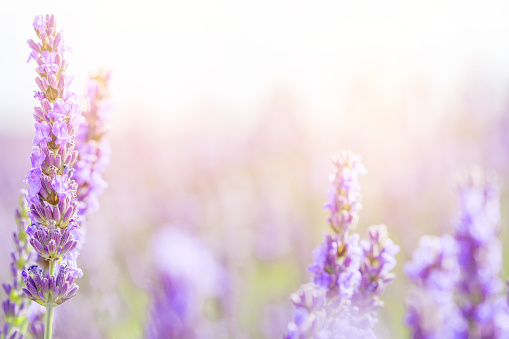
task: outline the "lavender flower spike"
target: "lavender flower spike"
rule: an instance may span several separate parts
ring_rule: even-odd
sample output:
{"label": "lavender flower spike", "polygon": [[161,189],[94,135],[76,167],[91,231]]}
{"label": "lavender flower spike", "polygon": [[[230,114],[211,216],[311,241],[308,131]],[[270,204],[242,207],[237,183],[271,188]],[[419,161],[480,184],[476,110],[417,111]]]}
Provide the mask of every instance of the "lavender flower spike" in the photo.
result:
{"label": "lavender flower spike", "polygon": [[[78,105],[73,102],[75,95],[68,89],[73,78],[66,73],[67,62],[64,56],[66,50],[61,33],[57,31],[53,15],[37,16],[34,21],[34,28],[41,42],[29,40],[28,44],[32,50],[30,59],[34,59],[38,66],[36,70],[39,76],[36,81],[40,91],[36,96],[40,102],[40,107],[35,107],[34,113],[36,133],[31,159],[32,169],[28,172],[25,182],[29,184],[28,204],[32,223],[27,232],[31,238],[30,242],[38,254],[51,261],[57,261],[63,258],[71,246],[76,246],[74,239],[76,214],[78,210],[76,195],[77,184],[72,178],[74,164],[79,156],[74,149],[75,133],[83,119]],[[67,232],[62,231],[72,225]]]}
{"label": "lavender flower spike", "polygon": [[83,113],[87,123],[81,125],[76,137],[76,148],[80,154],[76,163],[73,178],[78,184],[77,196],[80,203],[78,214],[82,219],[98,209],[98,199],[107,185],[101,176],[109,162],[110,145],[105,136],[108,133],[110,117],[112,106],[109,99],[109,90],[110,72],[101,72],[90,79],[89,84],[87,97],[89,105],[88,109]]}
{"label": "lavender flower spike", "polygon": [[329,294],[340,294],[344,297],[351,298],[355,289],[361,278],[359,270],[362,251],[359,245],[359,234],[350,235],[351,232],[358,222],[358,212],[361,207],[360,201],[361,197],[358,181],[358,175],[366,172],[365,168],[361,161],[361,156],[350,151],[343,151],[331,158],[335,169],[330,179],[332,186],[328,193],[329,200],[325,207],[330,210],[329,223],[336,235],[325,235],[323,243],[313,252],[314,263],[309,267],[309,271],[314,274],[314,283],[323,287],[327,288]]}
{"label": "lavender flower spike", "polygon": [[[31,224],[27,230],[31,244],[39,255],[49,261],[49,271],[43,278],[41,270],[33,266],[27,271],[23,270],[23,279],[26,286],[23,290],[26,296],[38,303],[46,306],[45,338],[50,339],[52,335],[53,308],[75,295],[78,287],[71,282],[79,271],[75,267],[71,270],[63,269],[64,265],[58,265],[63,260],[73,266],[77,255],[71,252],[77,245],[78,237],[81,233],[77,224],[77,213],[79,204],[76,198],[77,184],[72,178],[75,163],[78,158],[78,153],[74,148],[75,133],[83,121],[80,108],[74,102],[76,95],[69,90],[73,78],[66,73],[67,62],[64,56],[66,49],[61,32],[57,31],[54,15],[40,15],[35,18],[33,25],[39,41],[28,40],[28,44],[31,49],[29,60],[34,59],[37,64],[36,72],[39,74],[35,81],[40,90],[35,93],[40,105],[34,109],[36,135],[34,139],[31,160],[32,167],[28,173],[25,182],[29,184],[28,195],[29,214],[31,218]],[[54,275],[56,266],[60,266],[58,277]]]}
{"label": "lavender flower spike", "polygon": [[[504,284],[499,275],[502,268],[502,247],[498,236],[500,229],[500,193],[495,178],[485,173],[478,167],[463,173],[458,184],[458,191],[460,199],[460,213],[454,236],[459,248],[459,256],[458,261],[461,272],[461,278],[459,284],[459,305],[466,320],[469,324],[469,336],[476,337],[498,337],[503,329],[496,324],[496,320],[501,316],[498,312],[503,312],[503,308],[499,307],[500,294]],[[509,336],[508,331],[504,334]]]}
{"label": "lavender flower spike", "polygon": [[359,234],[351,233],[358,221],[357,213],[360,209],[360,187],[357,181],[358,174],[367,172],[360,160],[360,156],[348,151],[344,151],[332,158],[336,170],[331,178],[332,188],[329,192],[329,202],[325,205],[330,211],[329,223],[335,234],[325,234],[323,243],[313,251],[313,264],[308,268],[313,275],[313,282],[302,286],[298,292],[291,297],[296,307],[293,321],[288,326],[287,339],[322,338],[343,338],[347,339],[374,338],[373,327],[377,321],[377,310],[384,305],[379,296],[394,278],[391,271],[396,265],[395,255],[399,252],[399,247],[388,238],[386,225],[373,226],[369,230],[370,240],[359,240]]}
{"label": "lavender flower spike", "polygon": [[22,286],[21,270],[25,268],[28,262],[34,260],[34,254],[32,248],[29,243],[27,235],[25,231],[30,220],[27,214],[27,207],[26,198],[27,194],[26,190],[22,190],[20,195],[19,206],[16,210],[15,215],[17,230],[13,234],[14,245],[14,250],[11,254],[11,267],[12,283],[4,283],[3,287],[7,297],[2,303],[4,314],[4,328],[0,330],[0,338],[21,338],[26,334],[27,328],[27,310],[30,300],[26,298],[22,290]]}
{"label": "lavender flower spike", "polygon": [[407,262],[404,268],[406,273],[412,284],[406,303],[407,312],[406,321],[410,329],[412,337],[416,339],[425,338],[448,338],[461,337],[467,328],[460,311],[455,302],[454,297],[455,289],[460,277],[460,271],[456,260],[460,249],[451,235],[445,235],[441,237],[425,236],[421,237],[418,248],[414,252],[411,261]]}
{"label": "lavender flower spike", "polygon": [[332,186],[328,193],[329,200],[324,207],[330,210],[331,214],[328,220],[330,225],[334,231],[341,236],[347,233],[357,225],[358,219],[358,212],[362,208],[361,201],[360,185],[358,183],[358,174],[366,174],[366,170],[361,161],[361,156],[350,151],[343,151],[332,157],[332,161],[336,169],[330,178]]}

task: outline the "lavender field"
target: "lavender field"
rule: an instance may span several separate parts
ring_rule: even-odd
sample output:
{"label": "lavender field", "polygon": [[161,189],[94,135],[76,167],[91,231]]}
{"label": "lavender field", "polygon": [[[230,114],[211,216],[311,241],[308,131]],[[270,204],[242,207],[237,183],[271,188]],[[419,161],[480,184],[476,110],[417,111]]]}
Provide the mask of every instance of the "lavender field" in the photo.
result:
{"label": "lavender field", "polygon": [[0,294],[3,304],[0,338],[157,338],[509,338],[508,258],[509,100],[509,25],[504,15],[509,8],[493,1],[480,6],[458,2],[295,2],[279,1],[240,4],[226,1],[177,3],[91,2],[79,5],[64,2],[11,4],[0,22],[1,60],[5,80],[0,86],[0,278],[5,285]]}

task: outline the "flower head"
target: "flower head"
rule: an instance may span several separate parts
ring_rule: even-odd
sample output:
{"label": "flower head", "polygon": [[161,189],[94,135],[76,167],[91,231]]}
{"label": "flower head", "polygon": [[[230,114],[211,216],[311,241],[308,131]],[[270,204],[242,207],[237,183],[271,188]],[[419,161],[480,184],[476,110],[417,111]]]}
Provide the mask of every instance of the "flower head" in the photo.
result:
{"label": "flower head", "polygon": [[42,271],[37,265],[33,265],[26,270],[22,270],[22,276],[26,286],[23,291],[28,298],[42,305],[46,305],[49,303],[56,305],[60,304],[75,296],[78,290],[78,286],[72,282],[77,276],[64,265],[59,266],[59,270],[57,275],[47,275],[43,276]]}
{"label": "flower head", "polygon": [[330,178],[332,186],[328,193],[329,199],[325,206],[331,213],[329,220],[329,224],[335,232],[341,235],[351,230],[357,225],[358,219],[358,212],[362,208],[361,201],[360,185],[358,183],[358,174],[366,174],[366,170],[361,161],[361,156],[350,151],[344,151],[332,157],[332,161],[335,167],[335,172]]}
{"label": "flower head", "polygon": [[359,270],[361,278],[359,285],[355,291],[352,301],[354,308],[353,313],[360,327],[373,327],[377,321],[376,312],[383,306],[383,302],[379,297],[384,291],[386,286],[393,281],[394,275],[392,271],[396,265],[395,255],[399,252],[399,246],[395,245],[392,240],[388,237],[387,229],[385,225],[372,226],[368,229],[369,239],[361,239],[361,245],[363,253],[362,260]]}
{"label": "flower head", "polygon": [[82,124],[78,130],[77,137],[77,148],[80,155],[75,166],[76,170],[73,175],[73,179],[78,183],[77,195],[80,202],[79,216],[85,218],[89,214],[97,210],[99,205],[98,199],[107,185],[103,179],[102,175],[109,161],[110,147],[108,141],[105,137],[109,127],[109,115],[111,112],[111,105],[108,99],[110,72],[102,72],[90,79],[87,98],[89,103],[89,108],[83,113],[87,120],[87,124]]}
{"label": "flower head", "polygon": [[57,261],[63,258],[77,246],[77,242],[72,235],[71,231],[77,226],[75,222],[72,225],[63,229],[52,227],[48,228],[38,225],[36,230],[31,238],[30,243],[39,255],[44,258],[51,261]]}

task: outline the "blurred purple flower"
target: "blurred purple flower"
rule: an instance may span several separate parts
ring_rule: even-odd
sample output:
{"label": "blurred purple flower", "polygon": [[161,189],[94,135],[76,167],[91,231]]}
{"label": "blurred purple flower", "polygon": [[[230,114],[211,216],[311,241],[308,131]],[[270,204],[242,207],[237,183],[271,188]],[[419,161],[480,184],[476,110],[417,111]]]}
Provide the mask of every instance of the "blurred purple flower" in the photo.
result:
{"label": "blurred purple flower", "polygon": [[103,72],[90,79],[87,97],[89,105],[89,107],[83,114],[86,119],[86,124],[81,125],[77,134],[76,141],[76,147],[79,153],[79,158],[75,165],[75,170],[73,178],[78,184],[77,196],[80,203],[80,208],[77,214],[82,218],[80,222],[83,222],[89,214],[97,210],[99,205],[98,198],[107,186],[102,177],[104,171],[109,162],[110,147],[108,141],[105,137],[109,127],[110,114],[112,109],[109,98],[109,90],[110,72]]}
{"label": "blurred purple flower", "polygon": [[377,311],[385,304],[379,297],[384,291],[386,286],[394,280],[394,275],[391,271],[395,268],[396,264],[395,256],[400,249],[388,236],[386,225],[371,226],[368,230],[369,236],[369,240],[361,239],[361,246],[363,251],[362,262],[359,269],[361,280],[352,299],[353,313],[358,326],[361,328],[371,328],[377,323]]}
{"label": "blurred purple flower", "polygon": [[161,231],[153,237],[152,245],[156,262],[156,269],[157,284],[151,289],[152,303],[150,308],[148,322],[146,326],[146,338],[203,338],[212,336],[207,329],[203,314],[203,303],[206,298],[218,298],[222,292],[222,271],[210,253],[196,239],[172,227]]}
{"label": "blurred purple flower", "polygon": [[345,243],[341,242],[337,234],[331,235],[325,233],[323,243],[316,248],[313,252],[313,265],[309,266],[309,271],[314,274],[313,282],[317,285],[325,288],[333,293],[337,293],[347,298],[351,298],[355,288],[358,284],[361,278],[361,274],[359,270],[361,259],[361,249],[358,244],[359,238],[359,234],[354,234],[347,239]]}
{"label": "blurred purple flower", "polygon": [[457,259],[459,249],[452,236],[446,235],[441,237],[424,236],[420,239],[418,248],[414,252],[411,260],[405,264],[405,272],[413,284],[406,301],[407,312],[405,321],[410,328],[412,338],[451,338],[463,335],[466,329],[466,325],[454,300],[455,287],[460,277],[460,272]]}
{"label": "blurred purple flower", "polygon": [[341,236],[356,226],[358,221],[358,212],[362,208],[361,201],[360,185],[358,183],[358,174],[366,174],[366,170],[361,161],[361,156],[350,151],[344,151],[332,157],[332,161],[336,171],[331,175],[330,179],[332,186],[328,193],[329,200],[324,207],[330,210],[331,215],[328,220],[333,230]]}
{"label": "blurred purple flower", "polygon": [[500,294],[504,284],[499,276],[502,266],[502,247],[498,238],[500,217],[499,192],[495,179],[477,167],[462,173],[457,187],[459,195],[460,205],[459,219],[455,227],[454,237],[446,235],[440,238],[426,236],[421,238],[419,247],[414,253],[413,260],[405,265],[406,273],[415,286],[410,292],[407,301],[407,322],[411,327],[413,338],[465,337],[474,338],[509,338],[509,312],[508,300]]}
{"label": "blurred purple flower", "polygon": [[329,223],[335,234],[325,234],[323,243],[313,251],[313,263],[308,270],[314,274],[313,282],[302,286],[298,292],[291,297],[296,308],[293,322],[289,323],[286,339],[321,338],[374,338],[373,327],[377,321],[377,311],[384,305],[379,296],[394,278],[391,271],[396,265],[395,255],[399,252],[399,246],[395,245],[388,237],[385,225],[372,226],[369,230],[370,239],[359,242],[359,234],[351,232],[358,222],[357,212],[360,208],[360,187],[357,182],[358,174],[366,172],[359,155],[344,151],[332,158],[336,170],[331,178],[332,188],[329,192],[329,202],[325,205],[330,211]]}
{"label": "blurred purple flower", "polygon": [[27,204],[26,200],[27,194],[26,190],[22,190],[19,199],[19,205],[15,212],[15,217],[17,228],[13,234],[14,246],[14,251],[10,253],[12,261],[10,266],[12,278],[12,282],[2,284],[7,297],[2,303],[4,314],[4,327],[0,331],[0,337],[4,338],[21,338],[26,334],[27,312],[30,300],[24,296],[22,289],[22,282],[21,271],[26,267],[28,263],[34,260],[34,253],[29,243],[26,229],[30,221],[27,212]]}
{"label": "blurred purple flower", "polygon": [[[469,323],[469,336],[498,337],[503,330],[496,324],[497,314],[504,309],[497,307],[504,284],[499,275],[502,268],[502,247],[498,236],[500,229],[500,195],[496,179],[492,176],[483,172],[480,168],[476,167],[461,174],[458,186],[460,205],[459,220],[456,227],[454,236],[459,247],[458,263],[461,271],[461,278],[458,285],[459,299],[459,304],[465,320]],[[505,336],[509,336],[509,332],[505,332]]]}

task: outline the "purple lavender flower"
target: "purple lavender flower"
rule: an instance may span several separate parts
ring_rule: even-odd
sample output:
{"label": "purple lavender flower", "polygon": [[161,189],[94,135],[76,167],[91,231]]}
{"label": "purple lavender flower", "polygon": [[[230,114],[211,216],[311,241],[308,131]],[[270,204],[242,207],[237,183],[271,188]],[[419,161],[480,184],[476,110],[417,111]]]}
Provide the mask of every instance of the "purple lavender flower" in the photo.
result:
{"label": "purple lavender flower", "polygon": [[460,311],[455,302],[455,289],[460,277],[460,272],[457,260],[459,249],[453,238],[448,235],[440,237],[425,236],[420,239],[418,248],[413,253],[412,260],[405,265],[405,272],[413,284],[406,301],[407,312],[406,322],[409,326],[413,338],[451,338],[463,336],[467,328]]}
{"label": "purple lavender flower", "polygon": [[460,202],[460,213],[454,236],[459,248],[458,262],[461,272],[461,278],[459,282],[459,305],[465,319],[469,325],[469,336],[479,336],[484,338],[493,337],[501,330],[495,322],[498,312],[504,308],[496,307],[504,284],[499,276],[502,266],[502,247],[498,235],[500,228],[500,194],[494,178],[486,174],[479,168],[475,168],[462,174],[458,187]]}
{"label": "purple lavender flower", "polygon": [[73,230],[79,226],[75,223],[73,223],[64,229],[55,228],[54,226],[50,225],[50,229],[40,225],[36,225],[37,230],[33,231],[31,242],[30,242],[40,256],[50,261],[55,259],[64,257],[77,246],[77,242],[72,235]]}
{"label": "purple lavender flower", "polygon": [[285,339],[327,339],[331,338],[346,339],[358,339],[375,338],[373,333],[371,327],[360,326],[352,316],[350,300],[339,296],[327,297],[327,290],[313,283],[309,283],[304,285],[295,293],[290,296],[296,308],[293,321],[289,323]]}
{"label": "purple lavender flower", "polygon": [[399,252],[399,247],[388,238],[385,225],[374,226],[369,229],[370,239],[359,242],[359,233],[350,234],[358,222],[357,212],[361,209],[360,187],[357,181],[358,175],[366,172],[359,155],[344,151],[332,159],[336,170],[331,178],[332,188],[329,192],[329,202],[325,205],[330,211],[329,223],[335,234],[325,234],[323,243],[313,251],[313,264],[308,268],[313,275],[313,283],[305,285],[292,297],[295,307],[294,321],[289,324],[286,339],[317,338],[375,338],[372,329],[377,321],[377,310],[384,305],[379,296],[394,278],[391,271],[396,265],[395,255]]}
{"label": "purple lavender flower", "polygon": [[15,218],[17,226],[17,230],[13,233],[14,246],[14,250],[11,254],[11,267],[12,282],[2,284],[7,297],[2,303],[4,314],[3,318],[5,323],[4,327],[0,332],[0,338],[21,338],[26,333],[27,321],[27,309],[30,302],[24,295],[21,287],[22,283],[21,270],[25,268],[28,262],[34,261],[34,254],[28,240],[28,237],[25,231],[30,219],[27,214],[26,191],[22,190],[19,201],[19,205],[15,212]]}
{"label": "purple lavender flower", "polygon": [[80,110],[72,101],[75,96],[69,89],[70,78],[65,72],[67,65],[64,55],[66,48],[63,42],[61,33],[57,31],[54,15],[37,16],[34,21],[34,28],[41,42],[28,41],[31,51],[30,59],[34,59],[38,65],[36,82],[43,95],[37,95],[41,106],[35,108],[36,132],[31,160],[32,166],[25,181],[30,186],[28,200],[32,224],[29,228],[30,241],[39,255],[53,262],[61,260],[76,244],[73,230],[76,226],[76,214],[78,210],[78,203],[76,197],[77,184],[72,180],[73,166],[79,156],[74,149],[75,132],[82,121]]}
{"label": "purple lavender flower", "polygon": [[[21,273],[26,287],[23,291],[25,296],[36,302],[46,306],[46,322],[44,326],[40,323],[31,327],[35,330],[44,328],[44,338],[52,338],[52,328],[53,308],[75,295],[78,289],[72,280],[82,273],[74,267],[76,256],[71,251],[77,247],[78,237],[81,233],[78,228],[77,220],[78,202],[76,198],[77,184],[72,178],[74,164],[79,156],[74,149],[75,132],[83,120],[79,107],[72,102],[76,96],[68,89],[73,78],[66,74],[67,62],[63,56],[66,49],[61,33],[57,31],[54,15],[41,16],[35,17],[33,25],[40,42],[28,41],[31,51],[28,61],[34,59],[38,66],[36,70],[39,76],[35,80],[39,90],[34,97],[39,100],[40,106],[34,108],[36,134],[31,159],[32,168],[28,172],[25,181],[29,186],[27,201],[31,222],[26,231],[30,238],[30,243],[41,260],[46,259],[49,263],[49,271],[43,278],[42,271],[36,264]],[[58,275],[54,275],[56,266],[59,270]],[[66,269],[69,264],[73,269]]]}
{"label": "purple lavender flower", "polygon": [[387,229],[385,225],[371,226],[368,230],[369,236],[369,240],[361,239],[361,245],[363,252],[363,260],[359,269],[361,280],[352,299],[353,310],[352,312],[359,327],[366,328],[371,328],[376,324],[377,320],[376,312],[382,307],[384,303],[379,297],[384,291],[386,286],[393,281],[394,275],[392,271],[396,265],[395,255],[399,252],[400,248],[388,237]]}
{"label": "purple lavender flower", "polygon": [[325,234],[323,243],[313,251],[314,263],[309,267],[309,271],[314,274],[314,283],[319,286],[326,288],[331,293],[340,294],[346,298],[351,298],[356,287],[361,279],[361,275],[359,270],[361,259],[361,249],[358,243],[359,239],[359,235],[355,234],[349,237],[344,243],[340,241],[338,235]]}
{"label": "purple lavender flower", "polygon": [[211,255],[196,239],[175,229],[166,229],[155,235],[152,245],[155,251],[157,269],[156,274],[158,282],[152,289],[151,293],[153,302],[150,311],[149,322],[146,328],[146,338],[199,338],[214,337],[203,317],[203,303],[206,298],[213,298],[221,295],[221,286],[220,282],[221,272],[220,268]]}
{"label": "purple lavender flower", "polygon": [[479,167],[462,173],[458,186],[460,205],[459,219],[455,227],[454,237],[446,236],[441,238],[425,237],[421,239],[419,249],[415,251],[413,260],[406,265],[407,274],[416,287],[412,289],[407,300],[407,321],[411,327],[414,338],[445,337],[494,338],[509,338],[509,309],[508,300],[501,295],[503,283],[499,276],[502,265],[502,253],[501,244],[498,238],[500,213],[498,188],[493,177],[485,174]]}
{"label": "purple lavender flower", "polygon": [[319,332],[324,326],[326,316],[325,307],[327,289],[319,286],[313,283],[309,283],[301,286],[297,292],[293,293],[290,297],[296,309],[294,316],[294,320],[288,324],[287,334],[284,339],[292,339],[309,338],[314,334]]}
{"label": "purple lavender flower", "polygon": [[28,324],[29,322],[28,330],[31,335],[33,339],[42,339],[44,336],[44,326],[45,310],[42,306],[37,303],[31,303],[31,304],[28,310]]}
{"label": "purple lavender flower", "polygon": [[331,214],[328,220],[332,228],[337,234],[342,235],[355,227],[358,221],[358,212],[362,207],[360,202],[361,198],[360,187],[358,183],[358,174],[366,174],[366,170],[361,161],[361,156],[350,151],[343,151],[332,158],[332,162],[336,168],[335,173],[331,175],[330,179],[332,186],[328,193],[329,199],[325,207],[330,210]]}
{"label": "purple lavender flower", "polygon": [[52,304],[55,305],[59,305],[76,295],[78,288],[78,286],[72,282],[77,276],[74,271],[70,271],[65,265],[59,265],[58,272],[55,276],[51,275],[43,276],[42,269],[35,265],[33,265],[27,269],[22,271],[22,276],[26,286],[23,290],[25,294],[32,300],[42,305]]}
{"label": "purple lavender flower", "polygon": [[108,130],[111,110],[111,105],[109,99],[109,90],[110,72],[101,72],[97,76],[90,78],[87,97],[89,104],[89,108],[84,113],[87,123],[81,125],[76,138],[76,147],[79,153],[79,157],[76,163],[73,178],[78,184],[77,196],[80,202],[80,207],[78,213],[79,217],[84,217],[98,209],[98,199],[107,185],[101,176],[109,162],[109,158],[110,148],[109,143],[105,136]]}

